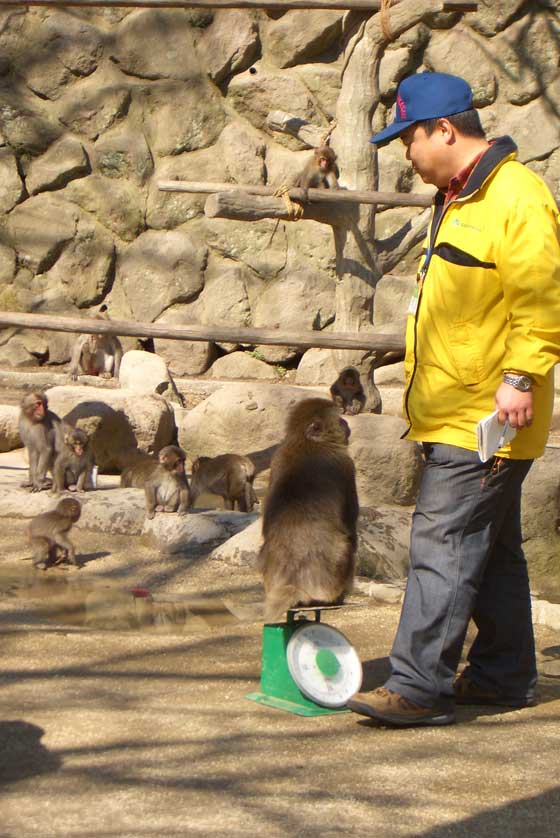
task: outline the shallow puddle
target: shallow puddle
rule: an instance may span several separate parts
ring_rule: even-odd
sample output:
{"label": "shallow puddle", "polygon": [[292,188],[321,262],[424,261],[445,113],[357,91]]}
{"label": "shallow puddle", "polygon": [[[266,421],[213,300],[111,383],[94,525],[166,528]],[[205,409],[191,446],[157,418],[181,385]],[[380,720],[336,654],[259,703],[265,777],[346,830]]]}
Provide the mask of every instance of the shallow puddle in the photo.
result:
{"label": "shallow puddle", "polygon": [[83,580],[74,576],[73,571],[41,572],[30,566],[0,567],[0,619],[3,624],[67,625],[98,630],[127,630],[177,634],[207,631],[214,628],[259,620],[260,603],[236,604],[226,598],[198,597],[154,593],[145,588],[133,588],[115,587],[96,581]]}

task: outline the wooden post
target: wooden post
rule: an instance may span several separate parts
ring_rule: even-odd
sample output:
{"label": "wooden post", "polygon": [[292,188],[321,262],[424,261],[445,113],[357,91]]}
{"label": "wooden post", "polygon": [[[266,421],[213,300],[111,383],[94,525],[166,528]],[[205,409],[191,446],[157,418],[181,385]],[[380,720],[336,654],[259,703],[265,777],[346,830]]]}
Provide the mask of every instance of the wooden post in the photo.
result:
{"label": "wooden post", "polygon": [[390,333],[374,330],[357,333],[341,333],[322,331],[302,331],[295,333],[272,329],[268,330],[253,328],[228,328],[211,325],[191,325],[179,327],[163,324],[84,318],[85,319],[16,312],[0,312],[0,327],[18,327],[76,333],[90,333],[196,341],[209,341],[255,345],[260,344],[293,346],[303,349],[315,347],[346,349],[361,349],[383,353],[404,350],[404,334]]}
{"label": "wooden post", "polygon": [[[0,8],[19,6],[29,7],[38,6],[65,7],[126,7],[149,8],[257,8],[282,10],[293,9],[322,9],[339,10],[380,11],[380,0],[0,0]],[[464,12],[477,11],[478,2],[463,2],[459,0],[434,0],[434,11],[449,11]]]}
{"label": "wooden post", "polygon": [[[407,206],[426,207],[431,206],[433,199],[431,195],[425,195],[414,193],[403,193],[364,191],[340,189],[336,190],[308,189],[308,195],[309,201],[337,204],[377,204],[398,207]],[[158,182],[159,191],[211,194],[215,193],[238,192],[250,195],[267,196],[274,196],[275,187],[259,185],[242,185],[231,183],[221,183],[163,180]],[[288,193],[291,199],[303,201],[304,197],[304,191],[298,188],[291,188]]]}

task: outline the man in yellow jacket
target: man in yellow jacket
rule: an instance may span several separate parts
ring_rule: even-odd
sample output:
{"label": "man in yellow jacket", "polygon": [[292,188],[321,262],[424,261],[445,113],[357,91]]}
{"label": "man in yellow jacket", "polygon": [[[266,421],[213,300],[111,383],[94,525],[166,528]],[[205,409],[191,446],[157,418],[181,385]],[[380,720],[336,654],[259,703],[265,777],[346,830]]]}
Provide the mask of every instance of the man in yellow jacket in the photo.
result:
{"label": "man in yellow jacket", "polygon": [[[509,136],[488,142],[472,103],[472,90],[463,79],[446,74],[425,72],[408,77],[398,87],[395,120],[371,140],[380,145],[400,136],[408,160],[424,181],[438,187],[415,292],[409,306],[406,343],[404,414],[410,426],[404,436],[423,445],[425,465],[411,532],[411,566],[399,625],[390,658],[392,673],[385,685],[370,693],[355,695],[348,705],[354,711],[397,726],[448,724],[455,721],[454,703],[523,707],[535,703],[536,666],[528,574],[521,544],[521,486],[534,458],[543,455],[553,406],[553,366],[560,361],[560,256],[558,207],[544,182],[516,159],[516,146]],[[476,423],[496,409],[499,422],[516,430],[516,436],[485,462],[479,458]],[[478,628],[464,672],[456,673],[470,617]]]}

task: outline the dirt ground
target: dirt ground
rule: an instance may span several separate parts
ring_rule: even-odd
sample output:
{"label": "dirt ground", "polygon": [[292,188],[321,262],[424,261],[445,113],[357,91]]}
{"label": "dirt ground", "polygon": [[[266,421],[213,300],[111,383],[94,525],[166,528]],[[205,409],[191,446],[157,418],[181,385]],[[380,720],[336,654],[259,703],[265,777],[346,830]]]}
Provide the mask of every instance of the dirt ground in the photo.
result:
{"label": "dirt ground", "polygon": [[[539,705],[533,708],[500,713],[488,708],[459,708],[457,726],[419,730],[389,730],[348,713],[307,718],[258,705],[245,697],[259,688],[262,626],[254,616],[261,593],[258,576],[249,570],[229,570],[204,559],[158,558],[134,539],[79,531],[75,537],[81,556],[89,557],[82,570],[53,570],[38,576],[26,560],[25,523],[3,519],[0,536],[0,785],[0,837],[5,838],[135,838],[171,836],[389,836],[523,838],[529,833],[557,838],[560,820],[560,724],[560,635],[537,626],[541,678]],[[364,597],[360,606],[329,612],[328,623],[343,631],[364,663],[364,688],[380,685],[387,672],[387,656],[398,620],[399,606],[374,606]],[[132,587],[146,587],[169,608],[162,619],[143,629],[131,618]],[[109,604],[105,611],[94,610],[103,601]]]}
{"label": "dirt ground", "polygon": [[[525,838],[526,834],[555,838],[560,835],[560,633],[536,626],[540,671],[539,704],[533,708],[503,712],[486,708],[459,708],[457,726],[411,730],[386,729],[348,712],[308,718],[266,707],[246,698],[259,689],[261,665],[260,581],[255,571],[216,564],[203,555],[161,557],[135,537],[75,531],[81,569],[58,568],[39,574],[30,565],[24,521],[0,519],[0,838],[173,838],[179,836],[328,838],[348,835],[381,838]],[[355,647],[364,667],[364,690],[382,684],[388,672],[387,658],[398,621],[399,605],[375,605],[365,597],[353,597],[356,606],[329,612],[323,620],[342,631]]]}

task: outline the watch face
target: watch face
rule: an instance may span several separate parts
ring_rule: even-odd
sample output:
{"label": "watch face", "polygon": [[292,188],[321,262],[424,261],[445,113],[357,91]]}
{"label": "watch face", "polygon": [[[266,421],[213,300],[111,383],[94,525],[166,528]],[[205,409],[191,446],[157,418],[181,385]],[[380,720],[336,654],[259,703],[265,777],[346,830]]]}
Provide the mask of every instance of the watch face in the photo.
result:
{"label": "watch face", "polygon": [[532,381],[528,376],[509,374],[505,374],[504,379],[505,383],[509,384],[519,390],[525,392],[530,390],[532,386]]}

